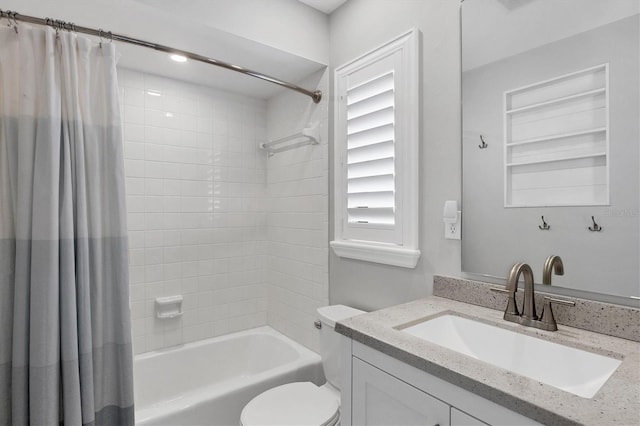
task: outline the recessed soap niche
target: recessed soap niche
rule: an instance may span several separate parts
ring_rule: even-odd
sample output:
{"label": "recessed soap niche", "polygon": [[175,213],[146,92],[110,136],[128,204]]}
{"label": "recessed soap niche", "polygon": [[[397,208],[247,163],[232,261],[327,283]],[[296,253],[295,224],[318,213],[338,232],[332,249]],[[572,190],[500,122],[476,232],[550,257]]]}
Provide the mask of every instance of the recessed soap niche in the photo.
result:
{"label": "recessed soap niche", "polygon": [[505,179],[504,202],[506,207],[609,205],[609,64],[604,64],[504,92],[504,167]]}

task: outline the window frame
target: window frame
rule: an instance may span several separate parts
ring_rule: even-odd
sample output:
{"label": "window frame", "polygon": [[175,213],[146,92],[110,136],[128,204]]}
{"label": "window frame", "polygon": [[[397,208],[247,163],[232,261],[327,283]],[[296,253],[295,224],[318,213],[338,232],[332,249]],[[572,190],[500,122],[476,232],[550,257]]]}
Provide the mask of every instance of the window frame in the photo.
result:
{"label": "window frame", "polygon": [[[414,28],[334,70],[334,88],[336,100],[334,116],[334,238],[330,244],[337,256],[410,268],[414,269],[420,256],[419,245],[419,155],[420,133],[419,129],[420,71],[419,31]],[[349,223],[347,207],[347,124],[346,81],[349,76],[394,55],[398,56],[394,64],[394,124],[395,222],[394,226]]]}

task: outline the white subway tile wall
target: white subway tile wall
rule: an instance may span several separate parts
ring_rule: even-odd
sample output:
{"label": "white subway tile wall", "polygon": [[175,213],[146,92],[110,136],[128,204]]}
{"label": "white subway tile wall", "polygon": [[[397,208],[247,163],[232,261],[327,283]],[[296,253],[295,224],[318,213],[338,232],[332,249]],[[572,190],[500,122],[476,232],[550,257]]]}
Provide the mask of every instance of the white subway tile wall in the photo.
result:
{"label": "white subway tile wall", "polygon": [[[328,305],[328,175],[329,171],[328,142],[328,95],[317,105],[313,104],[305,97],[288,90],[268,100],[267,117],[267,133],[270,140],[294,133],[302,128],[314,123],[320,123],[321,140],[319,145],[303,147],[277,154],[267,159],[267,237],[268,316],[268,323],[277,330],[315,351],[319,351],[319,335],[313,324],[317,317],[316,308]],[[304,87],[317,87],[328,94],[328,72],[320,71],[299,83]]]}
{"label": "white subway tile wall", "polygon": [[[257,146],[266,138],[266,105],[264,101],[126,69],[119,69],[124,132],[125,164],[130,244],[130,288],[135,353],[140,353],[267,324],[268,297],[267,284],[267,220],[265,196],[266,156]],[[184,316],[172,319],[157,319],[155,315],[155,298],[183,294]],[[297,266],[273,264],[285,270]],[[311,195],[307,206],[318,204]]]}

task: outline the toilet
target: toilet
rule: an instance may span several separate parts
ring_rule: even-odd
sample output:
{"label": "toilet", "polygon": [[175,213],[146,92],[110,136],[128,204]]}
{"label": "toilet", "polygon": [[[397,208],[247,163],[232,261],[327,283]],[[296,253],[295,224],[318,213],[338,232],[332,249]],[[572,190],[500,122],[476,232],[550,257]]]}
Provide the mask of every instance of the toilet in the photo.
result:
{"label": "toilet", "polygon": [[275,387],[264,392],[252,399],[242,410],[240,422],[241,426],[335,426],[340,424],[340,337],[334,330],[335,322],[363,313],[363,311],[342,305],[332,305],[317,309],[320,321],[320,352],[324,371],[327,381],[324,385],[318,386],[311,382],[295,382]]}

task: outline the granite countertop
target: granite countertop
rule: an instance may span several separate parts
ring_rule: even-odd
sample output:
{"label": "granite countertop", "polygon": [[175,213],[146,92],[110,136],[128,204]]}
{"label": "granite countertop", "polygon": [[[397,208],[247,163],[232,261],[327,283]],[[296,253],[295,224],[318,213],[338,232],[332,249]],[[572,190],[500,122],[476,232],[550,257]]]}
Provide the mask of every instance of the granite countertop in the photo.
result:
{"label": "granite countertop", "polygon": [[[640,425],[640,343],[561,325],[558,331],[550,332],[523,326],[502,320],[503,312],[479,306],[433,296],[428,298],[357,316],[337,323],[336,331],[361,343],[518,413],[544,424],[625,425]],[[526,377],[518,375],[402,332],[397,329],[446,311],[452,311],[468,318],[476,318],[483,322],[566,345],[583,349],[622,360],[624,361],[592,399],[586,399]]]}

